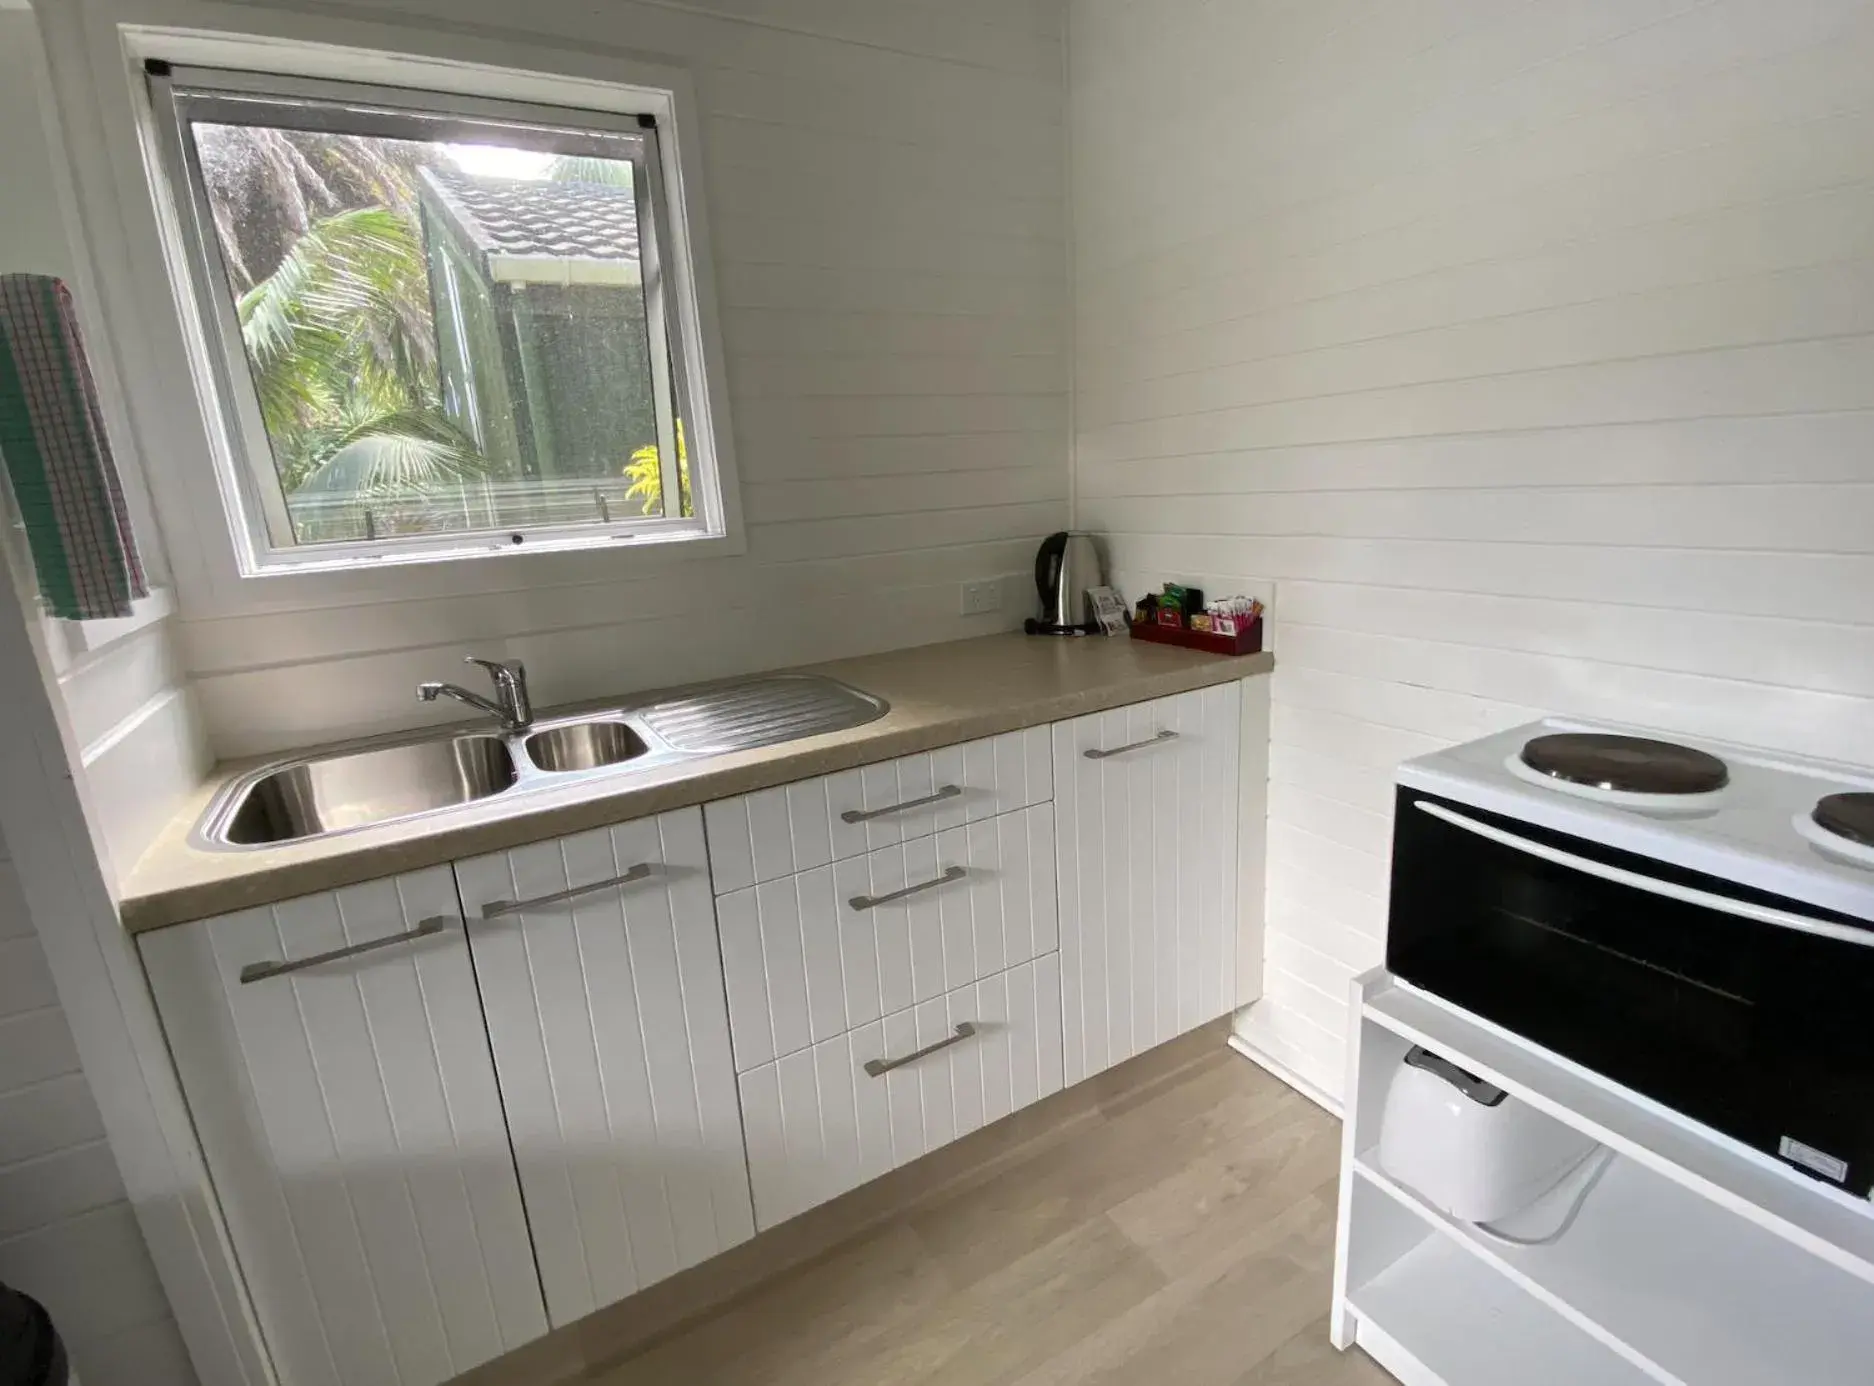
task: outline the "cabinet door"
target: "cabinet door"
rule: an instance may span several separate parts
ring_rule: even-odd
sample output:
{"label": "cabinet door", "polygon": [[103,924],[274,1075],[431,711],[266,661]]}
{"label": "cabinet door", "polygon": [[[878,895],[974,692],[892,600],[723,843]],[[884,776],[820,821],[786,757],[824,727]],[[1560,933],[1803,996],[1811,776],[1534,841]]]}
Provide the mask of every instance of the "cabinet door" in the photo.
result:
{"label": "cabinet door", "polygon": [[[744,1073],[740,1084],[757,1218],[764,1230],[1061,1089],[1059,958],[1053,952]],[[874,1076],[866,1062],[903,1060],[922,1049],[930,1052]],[[955,1028],[966,1021],[974,1032],[958,1038]]]}
{"label": "cabinet door", "polygon": [[[547,1326],[452,874],[445,866],[163,930],[140,940],[141,953],[216,1189],[272,1355],[284,1386],[423,1386],[440,1382],[545,1332]],[[255,978],[254,964],[308,964]],[[382,945],[318,963],[314,957],[374,943]]]}
{"label": "cabinet door", "polygon": [[752,1236],[753,1226],[701,812],[692,808],[458,863],[456,869],[470,928],[472,950],[550,1319],[564,1325]]}
{"label": "cabinet door", "polygon": [[1074,1083],[1232,1010],[1236,975],[1240,713],[1240,685],[1234,682],[1055,724],[1053,736],[1059,852],[1060,922],[1066,1080]]}

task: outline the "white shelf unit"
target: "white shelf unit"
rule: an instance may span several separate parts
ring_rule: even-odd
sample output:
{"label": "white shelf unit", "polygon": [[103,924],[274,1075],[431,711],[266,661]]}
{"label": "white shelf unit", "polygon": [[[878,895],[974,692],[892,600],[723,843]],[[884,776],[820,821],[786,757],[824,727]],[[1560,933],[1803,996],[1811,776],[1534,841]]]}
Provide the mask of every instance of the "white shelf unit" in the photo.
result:
{"label": "white shelf unit", "polygon": [[1464,1066],[1631,1158],[1874,1285],[1874,1206],[1828,1187],[1530,1043],[1390,981],[1382,971],[1385,987],[1367,992],[1360,1010],[1365,1018],[1410,1041],[1452,1056],[1465,1055]]}
{"label": "white shelf unit", "polygon": [[[1649,1377],[1526,1291],[1406,1214],[1409,1222],[1380,1236],[1405,1240],[1405,1248],[1354,1287],[1352,1299],[1360,1346],[1408,1386],[1651,1386]],[[1361,1208],[1355,1236],[1363,1241],[1395,1205],[1382,1205],[1381,1196],[1362,1184],[1356,1196],[1375,1200],[1374,1208]]]}
{"label": "white shelf unit", "polygon": [[[1874,1219],[1870,1210],[1516,1038],[1403,988],[1379,970],[1355,982],[1334,1329],[1337,1344],[1356,1342],[1409,1384],[1547,1380],[1558,1359],[1572,1364],[1559,1380],[1680,1386],[1768,1386],[1795,1381],[1831,1386],[1874,1381]],[[1373,1155],[1390,1076],[1412,1044],[1422,1044],[1603,1143],[1615,1153],[1566,1232],[1547,1246],[1514,1246],[1447,1217],[1382,1172]],[[1454,1330],[1419,1321],[1468,1300],[1489,1308],[1473,1325],[1514,1354],[1512,1370]]]}

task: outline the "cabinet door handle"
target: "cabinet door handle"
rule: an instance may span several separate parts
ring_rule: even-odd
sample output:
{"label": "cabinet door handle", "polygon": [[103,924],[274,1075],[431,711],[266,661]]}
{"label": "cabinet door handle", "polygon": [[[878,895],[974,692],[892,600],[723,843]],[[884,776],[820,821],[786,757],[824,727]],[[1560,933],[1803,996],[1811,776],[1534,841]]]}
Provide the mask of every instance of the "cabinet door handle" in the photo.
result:
{"label": "cabinet door handle", "polygon": [[483,905],[480,916],[485,920],[521,913],[533,909],[561,903],[645,879],[652,874],[653,869],[650,863],[640,863],[615,877],[522,901],[496,900]]}
{"label": "cabinet door handle", "polygon": [[1150,747],[1163,742],[1178,738],[1179,733],[1174,730],[1167,729],[1160,731],[1150,738],[1125,744],[1111,749],[1089,748],[1082,753],[1084,757],[1091,760],[1099,760]]}
{"label": "cabinet door handle", "polygon": [[945,784],[931,794],[871,810],[847,809],[840,814],[840,819],[849,824],[857,824],[884,816],[906,811],[961,796],[963,789],[955,784]]}
{"label": "cabinet door handle", "polygon": [[434,916],[421,921],[408,931],[358,943],[299,959],[253,963],[243,966],[238,976],[240,984],[248,984],[435,935],[457,925],[458,921],[452,916]]}
{"label": "cabinet door handle", "polygon": [[966,877],[968,873],[967,868],[953,864],[937,877],[878,896],[860,895],[851,897],[847,903],[856,911],[870,910]]}
{"label": "cabinet door handle", "polygon": [[975,1024],[968,1021],[956,1023],[952,1035],[898,1058],[867,1060],[863,1066],[864,1071],[871,1077],[880,1077],[893,1070],[912,1063],[929,1055],[956,1044],[978,1033]]}

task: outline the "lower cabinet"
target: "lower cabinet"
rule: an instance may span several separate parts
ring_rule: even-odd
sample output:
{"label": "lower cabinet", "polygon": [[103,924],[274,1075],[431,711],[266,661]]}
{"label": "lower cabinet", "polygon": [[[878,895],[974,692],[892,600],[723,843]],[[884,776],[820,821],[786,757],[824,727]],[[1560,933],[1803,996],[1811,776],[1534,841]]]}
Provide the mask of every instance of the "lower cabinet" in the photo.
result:
{"label": "lower cabinet", "polygon": [[781,850],[750,795],[742,858],[714,885],[701,808],[691,808],[146,934],[138,942],[214,1184],[282,1386],[431,1386],[602,1308],[1084,1078],[1231,1010],[1236,982],[1242,691],[1233,683],[994,739],[993,770],[943,786],[940,818],[902,780],[850,813],[880,844]]}
{"label": "lower cabinet", "polygon": [[1236,982],[1242,685],[1234,682],[1056,723],[1053,738],[1059,857],[1065,1077],[1070,1085],[1233,1010]]}
{"label": "lower cabinet", "polygon": [[562,1326],[742,1241],[754,1233],[701,811],[688,809],[456,863],[470,944],[550,1320]]}
{"label": "lower cabinet", "polygon": [[764,1230],[1063,1088],[1059,954],[1051,953],[758,1067],[740,1076],[741,1101],[757,1224]]}
{"label": "lower cabinet", "polygon": [[451,869],[445,866],[155,932],[140,939],[141,952],[223,1212],[283,1386],[431,1386],[546,1332],[547,1322]]}

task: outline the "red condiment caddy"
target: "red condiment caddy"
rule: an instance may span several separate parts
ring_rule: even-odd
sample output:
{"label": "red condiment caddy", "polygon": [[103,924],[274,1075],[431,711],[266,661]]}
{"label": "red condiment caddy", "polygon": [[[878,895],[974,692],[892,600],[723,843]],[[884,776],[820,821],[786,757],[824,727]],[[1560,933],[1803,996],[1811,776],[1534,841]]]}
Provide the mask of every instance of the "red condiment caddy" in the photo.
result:
{"label": "red condiment caddy", "polygon": [[1261,652],[1262,646],[1263,620],[1260,614],[1232,635],[1149,622],[1134,621],[1130,626],[1131,638],[1201,650],[1224,655],[1245,655]]}

